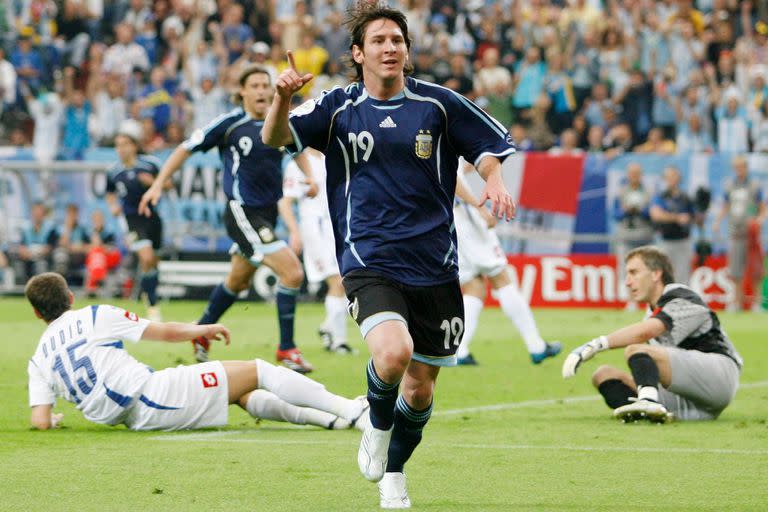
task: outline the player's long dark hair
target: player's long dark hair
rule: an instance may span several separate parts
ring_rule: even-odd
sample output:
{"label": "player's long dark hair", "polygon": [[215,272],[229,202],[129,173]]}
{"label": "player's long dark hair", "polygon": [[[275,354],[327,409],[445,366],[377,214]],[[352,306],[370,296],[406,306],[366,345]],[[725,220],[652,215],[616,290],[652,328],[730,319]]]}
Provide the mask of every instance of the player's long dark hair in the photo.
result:
{"label": "player's long dark hair", "polygon": [[[360,0],[351,8],[347,12],[347,17],[343,23],[348,29],[350,36],[350,51],[355,46],[363,49],[365,34],[368,26],[373,20],[388,19],[396,23],[401,30],[403,34],[408,52],[410,52],[412,42],[408,30],[407,19],[404,13],[385,4],[374,1]],[[343,57],[344,62],[348,68],[348,77],[354,81],[363,81],[362,65],[355,62],[350,52]],[[408,59],[404,66],[404,74],[408,75],[413,71],[413,67]]]}
{"label": "player's long dark hair", "polygon": [[[268,70],[262,66],[257,64],[253,64],[243,68],[238,77],[238,83],[241,89],[242,88],[250,75],[260,73],[266,75],[269,81],[270,85],[272,85],[272,78]],[[233,93],[231,97],[231,102],[238,106],[242,106],[242,97],[238,90]]]}
{"label": "player's long dark hair", "polygon": [[30,279],[25,286],[25,295],[34,308],[46,322],[51,322],[60,316],[71,308],[70,293],[66,280],[59,273],[47,272],[36,276]]}

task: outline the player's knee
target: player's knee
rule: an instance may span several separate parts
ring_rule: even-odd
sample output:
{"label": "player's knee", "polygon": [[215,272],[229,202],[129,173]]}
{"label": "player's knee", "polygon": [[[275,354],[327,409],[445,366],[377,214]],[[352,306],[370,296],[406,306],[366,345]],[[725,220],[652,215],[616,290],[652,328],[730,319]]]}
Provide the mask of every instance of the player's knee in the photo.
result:
{"label": "player's knee", "polygon": [[636,354],[645,352],[649,352],[647,345],[643,344],[635,344],[627,346],[624,350],[624,356],[626,361],[631,357]]}
{"label": "player's knee", "polygon": [[403,374],[409,363],[412,355],[406,350],[402,349],[389,349],[379,353],[376,358],[375,363],[377,369],[385,372],[399,375]]}
{"label": "player's knee", "polygon": [[427,382],[417,387],[403,390],[404,397],[407,403],[417,410],[422,410],[427,408],[431,404],[433,399],[434,383],[432,382]]}
{"label": "player's knee", "polygon": [[300,287],[303,281],[304,277],[304,273],[300,264],[297,260],[297,264],[291,266],[282,273],[280,280],[284,286],[291,288],[296,288]]}
{"label": "player's knee", "polygon": [[593,386],[597,388],[603,382],[612,378],[616,378],[617,370],[611,366],[605,365],[600,365],[594,372],[591,379]]}

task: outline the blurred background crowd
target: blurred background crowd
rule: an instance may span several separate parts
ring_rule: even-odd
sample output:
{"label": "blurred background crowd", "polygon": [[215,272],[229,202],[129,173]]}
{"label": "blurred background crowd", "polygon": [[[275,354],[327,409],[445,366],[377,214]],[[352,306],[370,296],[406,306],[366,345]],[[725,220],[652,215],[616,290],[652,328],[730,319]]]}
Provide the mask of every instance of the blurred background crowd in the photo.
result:
{"label": "blurred background crowd", "polygon": [[[471,98],[507,126],[521,150],[567,152],[600,151],[608,157],[629,151],[659,153],[768,151],[768,5],[764,1],[706,0],[408,0],[389,2],[407,12],[413,39],[414,76],[442,84]],[[306,98],[347,80],[343,58],[349,43],[342,23],[347,0],[0,0],[0,145],[32,146],[37,160],[78,159],[88,147],[110,146],[121,121],[134,118],[142,123],[144,151],[154,151],[177,145],[194,130],[232,107],[229,98],[241,65],[258,62],[277,73],[285,66],[285,50],[294,50],[298,70],[317,75],[303,93]]]}

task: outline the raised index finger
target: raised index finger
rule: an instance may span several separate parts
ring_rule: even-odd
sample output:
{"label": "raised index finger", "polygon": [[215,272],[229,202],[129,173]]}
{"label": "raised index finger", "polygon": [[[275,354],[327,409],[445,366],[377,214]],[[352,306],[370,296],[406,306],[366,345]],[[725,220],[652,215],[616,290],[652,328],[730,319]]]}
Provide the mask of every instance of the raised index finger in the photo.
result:
{"label": "raised index finger", "polygon": [[296,68],[292,51],[288,50],[286,53],[287,55],[287,59],[289,63],[290,68],[296,71]]}

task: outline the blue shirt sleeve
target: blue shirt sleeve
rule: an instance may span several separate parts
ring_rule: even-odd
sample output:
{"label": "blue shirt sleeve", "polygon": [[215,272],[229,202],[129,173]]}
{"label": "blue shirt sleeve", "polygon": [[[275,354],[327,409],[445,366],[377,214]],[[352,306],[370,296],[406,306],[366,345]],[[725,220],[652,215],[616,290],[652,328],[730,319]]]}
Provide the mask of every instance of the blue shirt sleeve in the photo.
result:
{"label": "blue shirt sleeve", "polygon": [[289,151],[299,153],[307,147],[312,147],[322,152],[327,148],[331,124],[332,114],[347,97],[340,87],[322,93],[319,97],[308,100],[290,112],[289,119],[289,127],[294,141],[293,145],[288,147]]}
{"label": "blue shirt sleeve", "polygon": [[228,129],[233,124],[242,117],[236,112],[231,113],[220,116],[212,121],[204,127],[196,130],[192,133],[188,139],[182,142],[181,146],[189,152],[205,152],[222,143]]}
{"label": "blue shirt sleeve", "polygon": [[448,123],[448,134],[451,144],[464,159],[476,166],[484,156],[490,155],[495,156],[502,161],[509,155],[516,152],[510,135],[505,127],[491,116],[487,114],[469,100],[450,90],[445,104]]}
{"label": "blue shirt sleeve", "polygon": [[655,206],[660,208],[666,211],[666,207],[660,194],[656,196],[654,196],[651,202],[650,206],[653,207]]}

